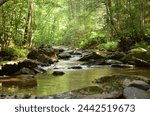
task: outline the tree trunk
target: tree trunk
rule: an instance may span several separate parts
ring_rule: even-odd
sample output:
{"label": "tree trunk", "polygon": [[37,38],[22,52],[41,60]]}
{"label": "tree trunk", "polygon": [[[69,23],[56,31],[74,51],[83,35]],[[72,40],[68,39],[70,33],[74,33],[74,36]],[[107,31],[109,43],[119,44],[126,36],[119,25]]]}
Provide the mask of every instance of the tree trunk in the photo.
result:
{"label": "tree trunk", "polygon": [[141,0],[141,4],[140,15],[140,28],[141,32],[140,30],[141,38],[142,39],[143,39],[145,34],[144,33],[144,29],[145,17],[144,19],[145,11],[145,7],[144,9],[145,5],[144,7],[145,1],[146,0]]}
{"label": "tree trunk", "polygon": [[24,38],[23,45],[28,48],[31,48],[32,44],[32,25],[33,11],[33,2],[34,1],[30,0],[27,2],[29,3],[28,14],[26,22],[25,30],[24,34]]}

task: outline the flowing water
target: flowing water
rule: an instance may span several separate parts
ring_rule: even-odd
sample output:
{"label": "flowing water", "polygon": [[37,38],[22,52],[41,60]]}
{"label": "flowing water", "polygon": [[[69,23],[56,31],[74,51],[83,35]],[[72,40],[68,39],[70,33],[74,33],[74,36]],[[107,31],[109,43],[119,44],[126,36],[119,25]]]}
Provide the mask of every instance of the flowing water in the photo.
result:
{"label": "flowing water", "polygon": [[[57,94],[77,89],[91,85],[93,85],[92,81],[103,76],[108,75],[117,74],[121,74],[140,75],[150,77],[150,69],[146,68],[113,68],[109,66],[94,66],[89,68],[87,67],[83,67],[83,69],[68,69],[67,67],[81,64],[81,62],[70,60],[64,61],[63,60],[58,63],[59,64],[55,64],[55,66],[47,67],[44,68],[49,70],[45,73],[36,75],[37,80],[38,82],[38,86],[34,88],[28,89],[10,88],[1,88],[0,93],[9,94],[20,94],[24,93],[39,96],[43,96],[48,95]],[[58,69],[54,69],[56,70],[65,72],[66,73],[62,76],[53,76],[52,73],[54,70],[50,68],[55,67],[60,68]]]}

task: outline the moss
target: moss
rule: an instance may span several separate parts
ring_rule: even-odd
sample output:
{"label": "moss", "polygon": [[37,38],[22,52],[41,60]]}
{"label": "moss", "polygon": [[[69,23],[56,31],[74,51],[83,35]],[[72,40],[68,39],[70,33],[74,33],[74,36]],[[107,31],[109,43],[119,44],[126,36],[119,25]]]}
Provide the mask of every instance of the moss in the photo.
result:
{"label": "moss", "polygon": [[81,94],[93,94],[102,93],[103,91],[103,89],[98,86],[91,86],[83,88],[73,91]]}

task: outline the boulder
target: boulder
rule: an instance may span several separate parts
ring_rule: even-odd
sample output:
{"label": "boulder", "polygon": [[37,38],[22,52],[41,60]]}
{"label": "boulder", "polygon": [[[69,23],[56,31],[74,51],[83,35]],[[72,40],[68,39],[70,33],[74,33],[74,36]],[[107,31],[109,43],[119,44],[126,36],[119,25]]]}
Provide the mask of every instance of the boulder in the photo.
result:
{"label": "boulder", "polygon": [[54,49],[53,48],[49,48],[45,47],[47,48],[40,47],[36,49],[34,49],[26,56],[30,59],[36,60],[42,63],[46,63],[51,64],[58,61],[58,58]]}
{"label": "boulder", "polygon": [[135,80],[133,81],[127,84],[129,85],[126,86],[131,87],[133,87],[138,88],[143,90],[147,90],[150,89],[150,85],[147,83],[143,81],[139,80]]}
{"label": "boulder", "polygon": [[138,88],[132,87],[126,87],[123,92],[123,96],[127,99],[150,99],[150,95],[144,90]]}
{"label": "boulder", "polygon": [[68,60],[70,57],[71,59],[71,54],[67,53],[68,52],[64,52],[60,54],[59,53],[59,57],[58,55],[59,59],[63,59]]}
{"label": "boulder", "polygon": [[118,91],[106,92],[104,92],[102,88],[98,86],[94,86],[94,85],[92,86],[84,87],[80,89],[73,90],[69,92],[65,92],[61,94],[54,95],[53,98],[58,99],[107,99],[120,98],[122,96],[122,92]]}
{"label": "boulder", "polygon": [[84,65],[90,66],[97,65],[104,65],[105,64],[105,60],[103,59],[97,59],[99,60],[91,61],[81,64]]}
{"label": "boulder", "polygon": [[103,84],[109,84],[113,82],[118,83],[121,85],[123,85],[124,80],[126,80],[126,79],[130,81],[136,80],[140,80],[145,82],[149,84],[150,84],[150,78],[143,76],[134,75],[130,75],[120,74],[121,75],[116,75],[104,76],[99,78],[94,81],[94,83]]}
{"label": "boulder", "polygon": [[104,57],[96,52],[89,52],[89,53],[82,56],[79,60],[80,61],[90,61],[100,59],[104,59]]}
{"label": "boulder", "polygon": [[61,76],[65,74],[64,72],[60,71],[54,71],[52,74],[52,75],[57,76]]}
{"label": "boulder", "polygon": [[105,60],[105,64],[109,65],[116,64],[124,64],[122,62],[118,60],[108,59],[109,60]]}
{"label": "boulder", "polygon": [[126,54],[123,52],[121,52],[117,51],[113,53],[109,58],[110,59],[120,60],[121,59],[124,57],[125,57]]}
{"label": "boulder", "polygon": [[134,68],[135,66],[134,65],[126,64],[112,64],[111,67],[122,68]]}
{"label": "boulder", "polygon": [[23,68],[27,68],[31,70],[35,70],[33,69],[42,63],[38,63],[40,62],[33,60],[27,59],[23,61],[18,63],[19,64],[7,64],[3,66],[2,67],[0,71],[0,76],[7,75],[12,75],[18,73],[19,70]]}
{"label": "boulder", "polygon": [[31,69],[24,67],[22,68],[17,72],[15,74],[19,75],[20,74],[28,74],[35,75],[35,71]]}
{"label": "boulder", "polygon": [[82,67],[80,66],[70,66],[72,67],[68,67],[68,69],[82,69]]}
{"label": "boulder", "polygon": [[149,68],[150,64],[150,55],[148,54],[146,49],[142,48],[135,48],[137,49],[132,49],[127,53],[129,54],[125,55],[125,57],[121,59],[123,62],[136,65],[137,66],[148,66]]}

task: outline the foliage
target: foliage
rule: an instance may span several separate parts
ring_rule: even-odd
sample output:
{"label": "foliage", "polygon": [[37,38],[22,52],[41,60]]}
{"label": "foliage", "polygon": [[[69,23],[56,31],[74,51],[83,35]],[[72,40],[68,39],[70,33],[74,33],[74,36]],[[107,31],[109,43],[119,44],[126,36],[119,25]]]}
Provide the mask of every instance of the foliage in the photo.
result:
{"label": "foliage", "polygon": [[[149,7],[150,3],[149,0],[112,0],[49,0],[41,0],[43,1],[35,0],[10,0],[4,4],[0,8],[0,43],[1,49],[6,49],[7,47],[11,47],[11,44],[18,46],[25,46],[25,44],[30,43],[30,46],[39,46],[43,44],[52,45],[60,45],[76,47],[85,48],[102,48],[116,50],[118,45],[121,50],[125,51],[130,49],[132,45],[139,46],[147,46],[150,38],[150,32],[149,27],[150,23]],[[32,6],[32,8],[29,7]]]}
{"label": "foliage", "polygon": [[108,42],[101,44],[96,48],[100,49],[104,49],[108,50],[113,51],[117,50],[118,46],[118,42],[116,41],[108,41]]}
{"label": "foliage", "polygon": [[11,48],[9,47],[5,49],[5,53],[6,53],[13,57],[25,57],[28,52],[28,50],[18,47],[15,47]]}

